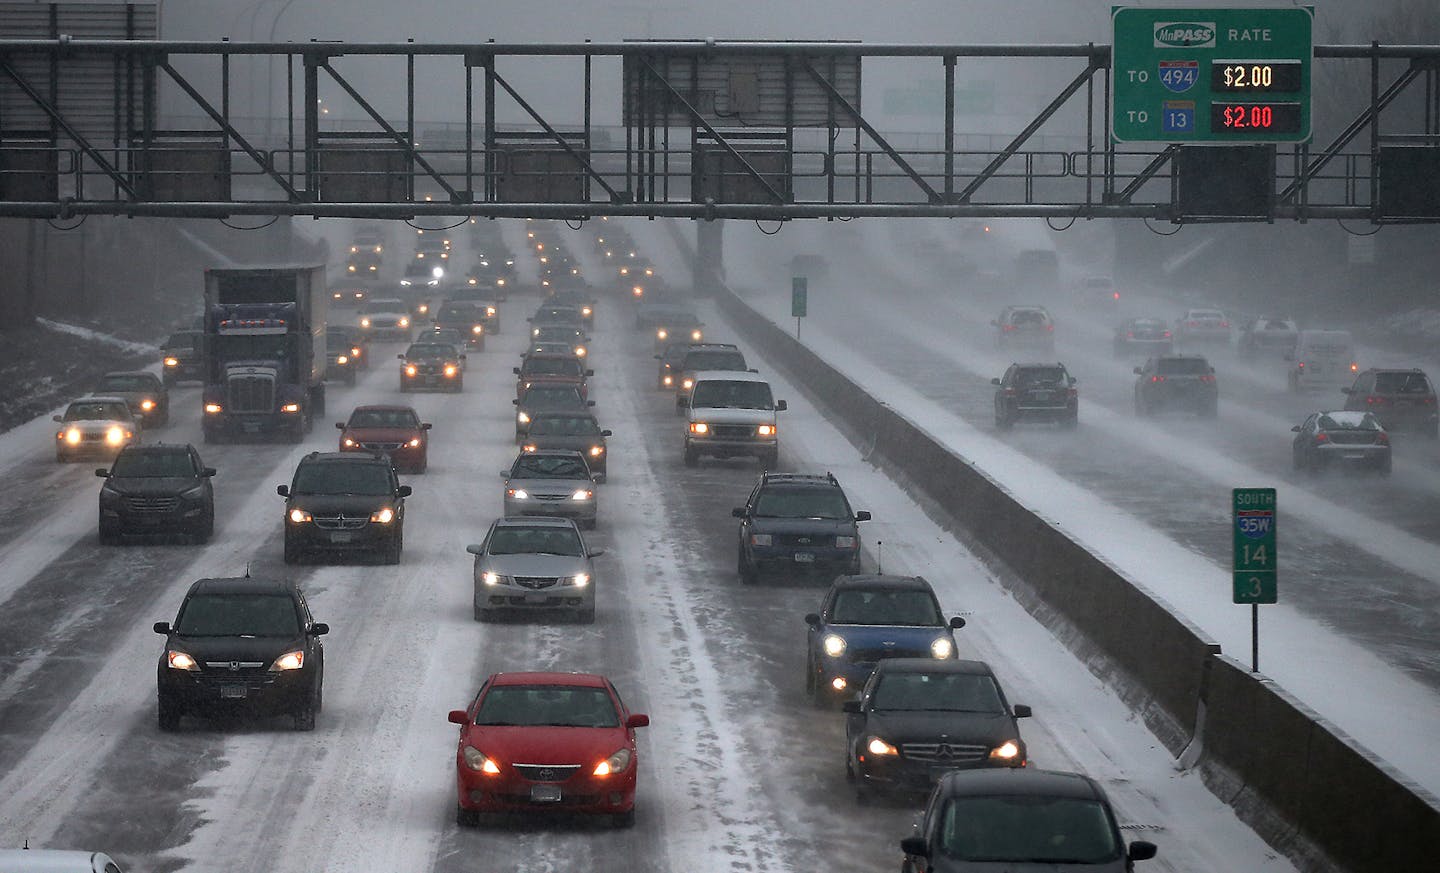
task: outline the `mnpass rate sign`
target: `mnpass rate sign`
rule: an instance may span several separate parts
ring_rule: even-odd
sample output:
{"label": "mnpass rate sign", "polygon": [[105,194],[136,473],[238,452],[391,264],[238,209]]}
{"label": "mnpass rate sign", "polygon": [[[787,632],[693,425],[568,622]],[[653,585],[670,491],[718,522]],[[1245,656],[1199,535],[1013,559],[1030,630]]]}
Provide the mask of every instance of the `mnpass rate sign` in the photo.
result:
{"label": "mnpass rate sign", "polygon": [[1233,570],[1234,602],[1238,604],[1270,604],[1278,602],[1277,579],[1276,490],[1272,488],[1237,488],[1232,490],[1233,522]]}
{"label": "mnpass rate sign", "polygon": [[1117,142],[1216,143],[1305,142],[1311,138],[1311,70],[1313,63],[1313,8],[1294,6],[1246,9],[1195,9],[1119,7],[1112,8],[1112,139]]}

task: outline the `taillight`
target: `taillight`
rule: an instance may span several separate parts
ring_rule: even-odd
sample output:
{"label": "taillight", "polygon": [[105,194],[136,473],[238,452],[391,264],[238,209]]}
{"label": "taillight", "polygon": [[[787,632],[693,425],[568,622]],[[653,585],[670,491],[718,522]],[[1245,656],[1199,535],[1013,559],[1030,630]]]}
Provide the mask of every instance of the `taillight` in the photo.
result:
{"label": "taillight", "polygon": [[1054,326],[1053,328],[1053,324],[1047,324],[1046,326],[1046,330],[1048,331],[1052,331],[1053,333]]}
{"label": "taillight", "polygon": [[1215,383],[1215,376],[1212,374],[1201,375],[1200,380],[1204,383]]}
{"label": "taillight", "polygon": [[1167,339],[1171,338],[1172,334],[1170,330],[1165,330],[1163,333],[1163,337]]}
{"label": "taillight", "polygon": [[1068,397],[1073,399],[1078,397],[1078,388],[1070,387],[1067,392]]}
{"label": "taillight", "polygon": [[1297,369],[1302,370],[1305,368],[1305,364],[1303,361],[1297,363]]}
{"label": "taillight", "polygon": [[1379,445],[1389,445],[1388,435],[1384,432],[1377,432],[1375,435],[1374,444]]}
{"label": "taillight", "polygon": [[1314,442],[1317,444],[1323,443],[1328,441],[1328,435],[1324,432],[1317,432],[1314,438]]}
{"label": "taillight", "polygon": [[1151,380],[1152,383],[1160,383],[1165,381],[1165,377],[1161,375],[1152,375]]}
{"label": "taillight", "polygon": [[1002,325],[1002,331],[1007,332],[1013,331],[1016,327],[1013,325]]}
{"label": "taillight", "polygon": [[1231,327],[1228,321],[1223,321],[1220,323],[1220,327],[1227,328]]}
{"label": "taillight", "polygon": [[1133,339],[1135,335],[1133,331],[1127,331],[1126,335],[1128,339]]}
{"label": "taillight", "polygon": [[1373,406],[1386,405],[1388,401],[1383,396],[1371,395],[1366,396],[1366,403]]}

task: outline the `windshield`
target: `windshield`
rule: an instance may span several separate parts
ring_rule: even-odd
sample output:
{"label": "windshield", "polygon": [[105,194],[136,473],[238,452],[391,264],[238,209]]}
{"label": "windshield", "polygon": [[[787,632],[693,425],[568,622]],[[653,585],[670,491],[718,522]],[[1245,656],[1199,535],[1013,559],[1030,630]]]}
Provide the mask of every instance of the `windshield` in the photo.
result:
{"label": "windshield", "polygon": [[1318,428],[1322,430],[1356,430],[1377,431],[1381,429],[1380,424],[1372,414],[1367,412],[1337,412],[1320,414],[1317,423]]}
{"label": "windshield", "polygon": [[211,340],[220,359],[224,361],[253,360],[277,360],[283,362],[288,358],[291,339],[289,335],[278,334],[266,335],[221,335],[212,335]]}
{"label": "windshield", "polygon": [[525,361],[522,371],[524,375],[560,375],[580,378],[583,374],[583,370],[579,361],[572,358],[548,358],[528,357]]}
{"label": "windshield", "polygon": [[1046,313],[1038,310],[1020,310],[1012,313],[1011,318],[1011,323],[1018,327],[1043,326],[1048,319]]}
{"label": "windshield", "polygon": [[620,724],[617,710],[607,691],[602,688],[542,685],[538,686],[503,686],[491,688],[481,701],[475,719],[476,725],[507,726],[554,726],[596,728],[616,728]]}
{"label": "windshield", "polygon": [[153,391],[157,386],[153,377],[137,374],[135,375],[110,375],[103,378],[96,393],[119,392],[119,393]]}
{"label": "windshield", "polygon": [[488,553],[492,555],[527,554],[545,554],[578,557],[583,554],[579,537],[573,529],[562,527],[529,527],[508,526],[495,528],[488,544]]}
{"label": "windshield", "polygon": [[577,457],[546,455],[527,455],[518,457],[510,474],[511,479],[589,479],[590,473],[583,460]]}
{"label": "windshield", "polygon": [[1209,366],[1207,360],[1196,358],[1187,359],[1163,359],[1158,362],[1157,369],[1159,373],[1170,375],[1203,375],[1209,373]]}
{"label": "windshield", "polygon": [[199,335],[198,333],[183,332],[172,334],[161,347],[165,350],[182,349],[195,350]]}
{"label": "windshield", "polygon": [[744,355],[737,351],[712,351],[708,352],[692,352],[684,358],[683,366],[684,370],[722,370],[745,371],[747,367]]}
{"label": "windshield", "polygon": [[836,488],[772,488],[765,488],[756,500],[754,515],[762,517],[850,520],[852,515],[841,492]]}
{"label": "windshield", "polygon": [[419,427],[419,421],[415,412],[408,409],[357,409],[351,415],[347,426],[353,428],[399,428],[414,429]]}
{"label": "windshield", "polygon": [[1092,864],[1119,859],[1121,849],[1114,825],[1104,806],[1095,800],[1024,795],[990,797],[957,797],[948,801],[942,814],[937,847],[941,855],[972,862],[1008,862]]}
{"label": "windshield", "polygon": [[1382,373],[1376,374],[1375,392],[1380,393],[1411,394],[1430,394],[1430,385],[1426,376],[1420,373]]}
{"label": "windshield", "polygon": [[389,496],[392,492],[389,467],[380,464],[370,463],[319,462],[303,464],[297,469],[292,494],[344,494],[368,496]]}
{"label": "windshield", "polygon": [[131,416],[127,406],[122,403],[73,403],[68,407],[64,417],[64,421],[89,420],[129,420]]}
{"label": "windshield", "polygon": [[531,435],[570,436],[599,436],[600,429],[595,419],[588,416],[540,416],[532,421],[529,431]]}
{"label": "windshield", "polygon": [[877,710],[950,711],[1000,714],[1005,712],[998,690],[993,679],[987,675],[948,673],[934,674],[902,672],[885,673],[880,679],[873,694],[872,708]]}
{"label": "windshield", "polygon": [[112,469],[112,476],[118,478],[187,477],[192,477],[197,473],[188,453],[171,451],[163,452],[146,451],[142,452],[125,451],[117,457]]}
{"label": "windshield", "polygon": [[237,593],[233,594],[203,594],[190,597],[183,604],[174,629],[175,633],[186,636],[229,636],[294,637],[302,631],[301,622],[294,603],[288,595],[272,594]]}
{"label": "windshield", "polygon": [[727,408],[772,409],[774,405],[769,385],[763,382],[716,380],[702,380],[694,386],[691,402],[692,407],[709,408]]}
{"label": "windshield", "polygon": [[838,593],[832,611],[831,622],[839,624],[872,625],[942,626],[944,622],[933,596],[923,590],[846,590]]}
{"label": "windshield", "polygon": [[1163,330],[1167,328],[1167,324],[1161,320],[1155,319],[1136,319],[1131,323],[1133,329],[1140,330]]}
{"label": "windshield", "polygon": [[440,343],[416,343],[407,348],[406,357],[414,359],[457,359],[459,354],[453,345]]}

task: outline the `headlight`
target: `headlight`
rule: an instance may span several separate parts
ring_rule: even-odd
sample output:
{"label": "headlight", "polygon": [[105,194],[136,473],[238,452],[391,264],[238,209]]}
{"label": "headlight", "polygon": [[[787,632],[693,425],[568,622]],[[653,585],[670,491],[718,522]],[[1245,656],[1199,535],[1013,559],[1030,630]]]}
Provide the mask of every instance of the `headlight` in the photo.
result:
{"label": "headlight", "polygon": [[[367,317],[362,317],[360,320],[360,326],[364,328],[369,328],[371,325],[371,319]],[[402,284],[410,284],[407,282],[402,282]]]}
{"label": "headlight", "polygon": [[418,448],[421,444],[421,439],[417,437],[411,439],[407,444],[408,447],[414,448]]}
{"label": "headlight", "polygon": [[682,389],[689,391],[693,386],[695,380],[687,378],[687,379],[682,380]]}
{"label": "headlight", "polygon": [[866,745],[866,750],[871,754],[879,756],[894,756],[898,755],[898,749],[894,746],[886,742],[882,738],[871,736]]}
{"label": "headlight", "polygon": [[642,286],[637,285],[632,288],[632,296],[637,297],[637,298],[643,296],[644,291]]}
{"label": "headlight", "polygon": [[313,520],[312,514],[301,509],[296,508],[291,510],[288,517],[291,522],[296,524],[307,523]]}
{"label": "headlight", "polygon": [[371,514],[369,522],[381,524],[389,524],[395,519],[395,513],[393,509],[389,507],[385,507]]}
{"label": "headlight", "polygon": [[295,650],[282,655],[275,660],[269,668],[271,672],[279,672],[299,669],[303,667],[304,659],[304,654],[303,650]]}
{"label": "headlight", "polygon": [[[495,307],[487,307],[487,316],[492,317],[496,315],[496,311]],[[500,283],[503,284],[503,280],[500,280]]]}
{"label": "headlight", "polygon": [[404,369],[405,369],[406,375],[411,376],[415,376],[417,373],[417,369],[415,365],[406,365]]}
{"label": "headlight", "polygon": [[198,665],[194,658],[187,653],[175,650],[167,650],[167,663],[170,668],[189,671],[198,671]]}
{"label": "headlight", "polygon": [[150,399],[143,399],[140,405],[142,410],[148,412],[153,410],[156,406],[155,401]]}
{"label": "headlight", "polygon": [[582,316],[588,317],[592,315],[592,311],[591,307],[582,307]]}
{"label": "headlight", "polygon": [[668,331],[662,328],[662,329],[657,330],[657,339],[662,340],[666,339],[668,336]]}
{"label": "headlight", "polygon": [[473,286],[478,284],[478,279],[472,277],[467,280],[468,284]]}
{"label": "headlight", "polygon": [[[400,281],[400,285],[403,287],[408,287],[412,285],[412,281],[403,277]],[[368,326],[368,323],[361,325],[364,326]]]}
{"label": "headlight", "polygon": [[601,777],[624,772],[630,765],[633,759],[633,753],[628,749],[621,749],[597,765],[593,771],[592,775]]}
{"label": "headlight", "polygon": [[342,365],[348,364],[350,358],[346,355],[342,354],[337,357],[337,364]]}
{"label": "headlight", "polygon": [[342,444],[346,447],[354,447],[357,445],[356,441],[351,438],[347,437],[343,439]]}
{"label": "headlight", "polygon": [[472,326],[472,333],[478,335],[483,333],[483,325],[476,325]]}
{"label": "headlight", "polygon": [[954,654],[954,643],[947,637],[940,637],[933,641],[930,647],[932,655],[935,659],[948,659]]}
{"label": "headlight", "polygon": [[585,489],[578,489],[572,493],[571,498],[572,500],[579,501],[587,500],[593,498],[593,491]]}
{"label": "headlight", "polygon": [[776,435],[776,426],[772,425],[759,425],[757,429],[757,434],[760,436],[772,436]]}
{"label": "headlight", "polygon": [[352,254],[359,252],[358,246],[352,245],[349,250]]}
{"label": "headlight", "polygon": [[489,758],[472,746],[466,745],[462,750],[462,754],[465,764],[469,769],[489,775],[497,775],[500,771],[495,761]]}
{"label": "headlight", "polygon": [[663,376],[663,382],[664,386],[669,387],[673,385],[673,376],[669,375]]}
{"label": "headlight", "polygon": [[432,269],[431,273],[432,277],[437,279],[442,278],[445,274],[443,267],[437,266]]}
{"label": "headlight", "polygon": [[692,434],[703,435],[708,434],[708,424],[703,422],[694,422],[690,424],[690,431]]}
{"label": "headlight", "polygon": [[852,549],[856,547],[858,538],[854,536],[844,535],[838,535],[836,538],[836,547],[844,549]]}
{"label": "headlight", "polygon": [[401,317],[397,322],[399,327],[405,328],[410,326],[410,321],[408,317]]}
{"label": "headlight", "polygon": [[289,403],[282,405],[281,410],[282,413],[295,414],[300,412],[300,404],[296,403]]}
{"label": "headlight", "polygon": [[503,286],[506,284],[506,280],[502,278],[497,280],[496,283],[497,286]]}
{"label": "headlight", "polygon": [[181,492],[180,496],[183,498],[192,500],[201,498],[204,494],[204,486],[197,486],[195,487]]}
{"label": "headlight", "polygon": [[568,578],[567,583],[568,584],[574,587],[581,588],[585,587],[589,584],[590,578],[588,574],[578,574]]}
{"label": "headlight", "polygon": [[203,410],[208,414],[217,414],[222,412],[222,407],[220,404],[212,403],[206,403]]}
{"label": "headlight", "polygon": [[458,373],[458,369],[455,365],[447,364],[444,370],[444,375],[447,377],[454,377]]}
{"label": "headlight", "polygon": [[362,350],[358,347],[352,347],[350,351],[351,356],[359,358]]}
{"label": "headlight", "polygon": [[356,272],[356,265],[350,264],[347,268],[348,272]]}
{"label": "headlight", "polygon": [[532,330],[532,336],[537,336],[541,333],[540,332],[539,328],[536,328]]}
{"label": "headlight", "polygon": [[769,547],[772,545],[772,534],[752,534],[751,539],[752,546]]}
{"label": "headlight", "polygon": [[81,443],[82,435],[80,430],[72,427],[59,435],[68,443],[73,445]]}
{"label": "headlight", "polygon": [[130,434],[122,428],[118,426],[113,426],[106,431],[106,442],[111,445],[120,445],[128,438]]}
{"label": "headlight", "polygon": [[582,346],[577,346],[575,349],[575,353],[577,357],[584,357],[587,352],[586,347]]}
{"label": "headlight", "polygon": [[178,358],[172,357],[166,357],[164,360],[164,365],[168,367],[178,367],[179,363]]}
{"label": "headlight", "polygon": [[605,452],[605,448],[599,445],[590,447],[589,454],[592,457],[599,457]]}
{"label": "headlight", "polygon": [[528,492],[523,489],[508,489],[506,495],[518,500],[524,500],[529,499]]}
{"label": "headlight", "polygon": [[527,444],[522,446],[522,452],[530,453],[537,451],[537,445],[533,444]]}
{"label": "headlight", "polygon": [[522,411],[517,414],[517,423],[522,424],[526,424],[530,423],[530,416],[525,412]]}
{"label": "headlight", "polygon": [[500,584],[501,578],[499,575],[493,572],[486,572],[482,574],[482,582],[488,586],[495,586]]}
{"label": "headlight", "polygon": [[989,756],[990,760],[1002,760],[1009,761],[1017,759],[1020,755],[1020,749],[1017,743],[1013,741],[1006,741],[1006,742],[990,751]]}
{"label": "headlight", "polygon": [[822,641],[822,646],[825,653],[831,657],[839,657],[846,651],[847,644],[844,638],[835,634],[829,634],[824,637]]}
{"label": "headlight", "polygon": [[698,342],[702,339],[703,335],[701,330],[693,330],[691,334],[692,340]]}

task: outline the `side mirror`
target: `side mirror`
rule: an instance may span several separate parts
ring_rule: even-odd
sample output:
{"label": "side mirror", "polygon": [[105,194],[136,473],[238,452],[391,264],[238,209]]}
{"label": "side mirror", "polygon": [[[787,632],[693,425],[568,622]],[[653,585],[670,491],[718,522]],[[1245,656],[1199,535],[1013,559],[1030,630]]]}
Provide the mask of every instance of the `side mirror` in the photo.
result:
{"label": "side mirror", "polygon": [[518,406],[519,404],[519,400],[518,398],[516,399],[512,399],[511,401],[512,405],[514,405]]}
{"label": "side mirror", "polygon": [[613,435],[611,430],[607,429],[602,429],[599,434],[603,437],[609,437]]}
{"label": "side mirror", "polygon": [[1351,394],[1353,389],[1348,387],[1340,389],[1342,394],[1348,395]]}
{"label": "side mirror", "polygon": [[1285,361],[1294,361],[1295,359],[1293,352],[1286,352],[1283,357]]}
{"label": "side mirror", "polygon": [[586,406],[589,407],[594,407],[595,405],[595,401],[593,400],[587,400],[586,402]]}
{"label": "side mirror", "polygon": [[1138,366],[1134,367],[1132,372],[1136,375],[1142,375],[1142,368]]}
{"label": "side mirror", "polygon": [[1072,376],[1068,378],[1068,385],[1076,385],[1078,380]]}
{"label": "side mirror", "polygon": [[465,547],[467,552],[478,556],[483,553],[483,547],[479,544],[470,544]]}
{"label": "side mirror", "polygon": [[345,422],[335,422],[335,428],[343,431],[345,428]]}
{"label": "side mirror", "polygon": [[1301,425],[1294,425],[1290,430],[1297,433],[1301,431]]}
{"label": "side mirror", "polygon": [[514,367],[516,368],[512,368],[512,373],[516,375],[520,375],[520,368],[518,367]]}
{"label": "side mirror", "polygon": [[[731,512],[732,517],[745,519],[746,513],[745,507],[734,507]],[[97,471],[98,473],[102,471]]]}
{"label": "side mirror", "polygon": [[948,625],[951,629],[956,630],[962,629],[966,624],[965,618],[958,616],[954,616],[949,620]]}
{"label": "side mirror", "polygon": [[499,475],[501,479],[508,479],[510,473],[509,468],[499,471]]}
{"label": "side mirror", "polygon": [[468,716],[465,710],[453,710],[448,713],[447,719],[451,724],[464,725],[468,722]]}
{"label": "side mirror", "polygon": [[682,395],[677,395],[676,404],[677,402],[677,407],[684,408],[688,408],[690,404],[688,396]]}
{"label": "side mirror", "polygon": [[467,360],[467,355],[463,353],[459,355],[459,359],[463,361]]}
{"label": "side mirror", "polygon": [[993,319],[989,322],[991,326],[998,326],[998,321]]}
{"label": "side mirror", "polygon": [[431,430],[434,424],[426,422],[421,424],[421,429],[427,431]]}
{"label": "side mirror", "polygon": [[626,721],[626,728],[631,729],[649,726],[650,722],[649,718],[647,714],[640,714],[636,713],[629,716]]}
{"label": "side mirror", "polygon": [[601,548],[591,550],[587,553],[587,557],[597,557],[602,556],[606,553],[606,549]]}
{"label": "side mirror", "polygon": [[811,628],[818,629],[821,623],[821,619],[819,613],[809,613],[804,618],[805,623]]}
{"label": "side mirror", "polygon": [[758,373],[759,372],[757,368],[750,368],[746,371],[752,373]]}
{"label": "side mirror", "polygon": [[165,621],[154,622],[153,631],[158,634],[167,635],[171,632],[171,628],[169,622]]}
{"label": "side mirror", "polygon": [[900,848],[904,854],[928,858],[929,856],[929,850],[925,838],[918,836],[912,836],[901,839]]}
{"label": "side mirror", "polygon": [[594,376],[594,369],[586,369],[584,372],[586,377]]}
{"label": "side mirror", "polygon": [[284,497],[288,497],[290,493],[288,485],[277,485],[276,489],[277,495]]}
{"label": "side mirror", "polygon": [[1022,704],[1015,704],[1012,709],[1013,715],[1016,718],[1028,718],[1032,716],[1032,710],[1030,706]]}
{"label": "side mirror", "polygon": [[778,400],[775,406],[775,411],[786,411],[788,408],[787,400]]}
{"label": "side mirror", "polygon": [[870,521],[873,517],[869,511],[861,510],[856,512],[854,517],[856,522],[861,522]]}
{"label": "side mirror", "polygon": [[104,468],[98,468],[94,470],[96,477],[105,478],[109,478],[110,473],[108,469]]}
{"label": "side mirror", "polygon": [[322,622],[315,622],[311,626],[310,633],[315,636],[322,636],[328,634],[330,630],[329,624]]}
{"label": "side mirror", "polygon": [[411,485],[400,485],[397,491],[398,497],[403,498],[411,496],[413,492]]}
{"label": "side mirror", "polygon": [[1157,855],[1157,848],[1154,844],[1147,841],[1135,841],[1130,843],[1127,849],[1127,858],[1132,861],[1140,861],[1152,859]]}
{"label": "side mirror", "polygon": [[860,714],[862,711],[860,701],[851,699],[853,700],[846,700],[842,702],[842,712],[849,714]]}
{"label": "side mirror", "polygon": [[405,355],[403,354],[397,354],[396,357],[399,360],[405,360]]}
{"label": "side mirror", "polygon": [[63,422],[63,416],[56,414],[52,416],[52,421],[57,422]]}
{"label": "side mirror", "polygon": [[659,360],[663,360],[663,356],[658,354],[656,354],[655,356],[654,354],[654,359]]}
{"label": "side mirror", "polygon": [[990,381],[992,385],[998,386],[1002,383],[999,377],[993,377]]}
{"label": "side mirror", "polygon": [[205,467],[202,472],[202,476],[209,478],[213,477],[217,475],[216,469],[212,467]]}

